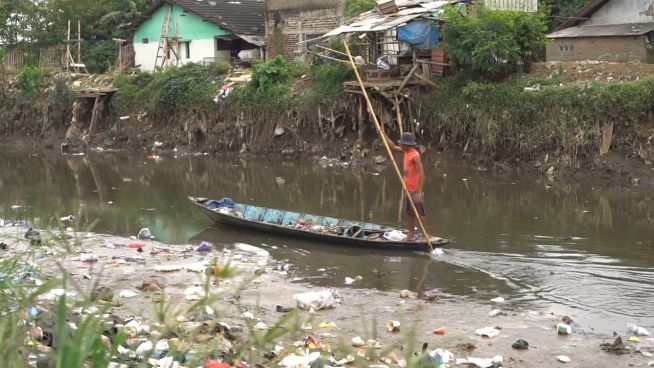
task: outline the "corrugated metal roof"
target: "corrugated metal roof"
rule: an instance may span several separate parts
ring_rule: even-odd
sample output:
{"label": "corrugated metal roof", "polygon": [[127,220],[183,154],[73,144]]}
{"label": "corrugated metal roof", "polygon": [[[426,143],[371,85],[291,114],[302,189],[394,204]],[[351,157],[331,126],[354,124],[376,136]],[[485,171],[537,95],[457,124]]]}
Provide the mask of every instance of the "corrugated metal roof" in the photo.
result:
{"label": "corrugated metal roof", "polygon": [[165,3],[170,3],[175,4],[186,10],[195,14],[207,21],[236,34],[264,36],[265,32],[265,4],[264,0],[160,0],[153,5],[135,25],[138,27],[144,20],[149,18],[158,9]]}
{"label": "corrugated metal roof", "polygon": [[458,2],[461,0],[439,1],[409,0],[400,1],[396,0],[397,5],[402,9],[398,13],[384,16],[380,14],[375,10],[361,14],[360,16],[320,37],[322,38],[331,37],[346,33],[365,32],[375,32],[387,30],[401,25],[416,18],[427,15],[433,11],[449,4]]}
{"label": "corrugated metal roof", "polygon": [[491,9],[502,10],[514,11],[533,12],[538,12],[538,0],[484,0],[485,6]]}
{"label": "corrugated metal roof", "polygon": [[639,36],[654,31],[654,22],[649,23],[634,23],[610,25],[579,26],[566,28],[562,30],[549,34],[547,37],[553,39],[569,38],[592,37],[604,37],[627,36]]}

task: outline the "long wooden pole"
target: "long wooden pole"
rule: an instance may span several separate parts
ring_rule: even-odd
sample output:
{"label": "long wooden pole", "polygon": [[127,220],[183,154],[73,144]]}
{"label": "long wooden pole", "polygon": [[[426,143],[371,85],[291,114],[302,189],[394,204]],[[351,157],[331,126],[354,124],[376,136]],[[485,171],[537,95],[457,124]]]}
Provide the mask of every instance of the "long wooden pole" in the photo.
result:
{"label": "long wooden pole", "polygon": [[77,49],[78,47],[77,63],[80,64],[81,64],[81,23],[79,19],[78,22],[78,38],[77,43],[78,41]]}
{"label": "long wooden pole", "polygon": [[428,249],[433,252],[433,247],[429,236],[426,230],[422,220],[409,191],[403,179],[403,177],[395,160],[389,145],[385,138],[383,131],[368,95],[366,89],[350,51],[347,41],[344,43],[347,54],[354,71],[356,77],[361,89],[374,124],[386,149],[389,158],[401,183],[405,193],[418,222],[422,232],[427,242]]}

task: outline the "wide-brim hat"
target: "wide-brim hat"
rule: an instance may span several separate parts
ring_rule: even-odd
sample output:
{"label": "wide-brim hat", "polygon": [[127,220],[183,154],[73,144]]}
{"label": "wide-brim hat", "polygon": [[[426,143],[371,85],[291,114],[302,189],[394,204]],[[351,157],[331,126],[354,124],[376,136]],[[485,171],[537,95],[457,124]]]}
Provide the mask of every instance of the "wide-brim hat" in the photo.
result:
{"label": "wide-brim hat", "polygon": [[397,142],[401,145],[411,146],[415,146],[417,145],[415,135],[410,132],[406,132],[402,134],[401,139]]}

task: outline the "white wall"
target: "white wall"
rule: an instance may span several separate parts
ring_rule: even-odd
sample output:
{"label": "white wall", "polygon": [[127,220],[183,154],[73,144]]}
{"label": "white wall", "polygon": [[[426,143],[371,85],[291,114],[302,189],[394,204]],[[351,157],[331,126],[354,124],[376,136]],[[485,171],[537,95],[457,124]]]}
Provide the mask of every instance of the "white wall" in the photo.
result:
{"label": "white wall", "polygon": [[601,25],[612,24],[639,23],[654,22],[654,8],[652,7],[654,0],[611,0],[591,16],[590,20],[584,22],[584,25]]}
{"label": "white wall", "polygon": [[[190,50],[190,58],[187,58],[185,44],[181,43],[177,54],[180,56],[180,64],[185,64],[190,62],[201,63],[205,57],[211,58],[215,57],[215,39],[206,39],[204,40],[193,40],[189,42]],[[140,43],[134,44],[135,54],[135,61],[136,65],[140,65],[140,69],[144,71],[150,71],[154,70],[158,46],[158,41],[157,41],[146,44]]]}

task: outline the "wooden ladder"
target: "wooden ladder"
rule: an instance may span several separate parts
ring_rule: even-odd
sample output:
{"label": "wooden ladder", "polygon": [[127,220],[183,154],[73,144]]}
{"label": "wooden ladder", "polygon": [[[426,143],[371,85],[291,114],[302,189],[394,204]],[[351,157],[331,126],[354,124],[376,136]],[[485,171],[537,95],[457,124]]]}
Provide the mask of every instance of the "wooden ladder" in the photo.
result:
{"label": "wooden ladder", "polygon": [[165,10],[158,47],[156,56],[155,61],[155,69],[158,67],[165,67],[168,63],[170,48],[168,37],[170,22],[172,16],[173,6],[172,4],[167,4]]}

